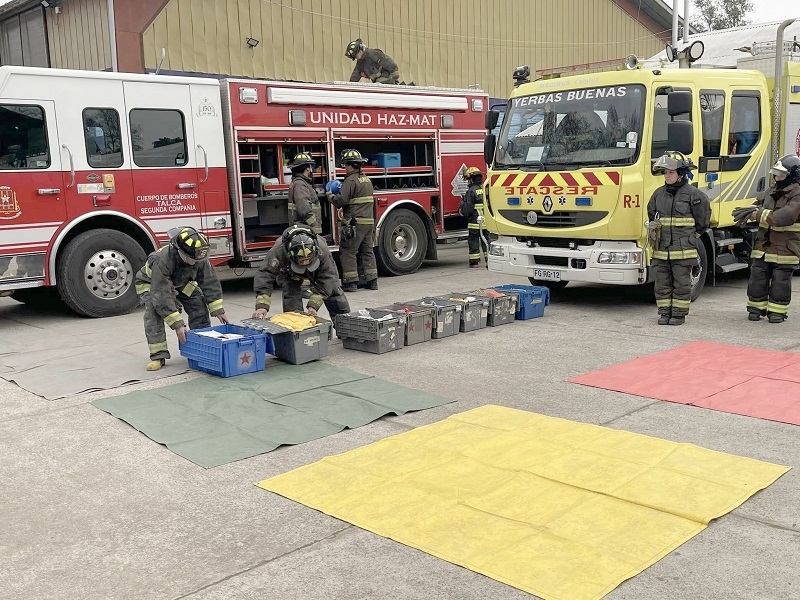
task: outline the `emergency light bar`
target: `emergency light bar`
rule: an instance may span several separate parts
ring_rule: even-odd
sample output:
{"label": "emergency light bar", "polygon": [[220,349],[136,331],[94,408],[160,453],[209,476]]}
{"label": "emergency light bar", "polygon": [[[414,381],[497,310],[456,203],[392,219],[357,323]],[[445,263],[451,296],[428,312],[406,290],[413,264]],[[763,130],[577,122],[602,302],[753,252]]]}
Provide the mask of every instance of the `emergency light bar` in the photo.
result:
{"label": "emergency light bar", "polygon": [[440,97],[409,94],[389,94],[383,93],[334,91],[318,92],[306,89],[281,88],[271,87],[267,89],[267,98],[270,103],[281,104],[384,108],[409,109],[452,110],[466,111],[468,107],[467,98]]}

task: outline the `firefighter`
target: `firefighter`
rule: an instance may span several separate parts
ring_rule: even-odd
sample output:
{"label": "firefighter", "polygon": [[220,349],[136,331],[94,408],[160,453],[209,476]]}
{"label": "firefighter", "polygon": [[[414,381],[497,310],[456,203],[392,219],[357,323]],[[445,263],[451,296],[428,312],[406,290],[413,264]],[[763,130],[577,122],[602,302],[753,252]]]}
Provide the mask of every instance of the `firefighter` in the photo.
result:
{"label": "firefighter", "polygon": [[483,175],[476,167],[468,167],[462,174],[463,179],[468,182],[469,187],[459,206],[459,214],[468,220],[468,232],[469,264],[470,268],[479,268],[481,247],[488,257],[488,249],[486,241],[481,236],[481,225],[478,218],[484,216],[483,200],[484,196],[482,187]]}
{"label": "firefighter", "polygon": [[342,269],[343,288],[345,292],[354,292],[358,289],[359,271],[357,259],[361,258],[367,289],[378,290],[376,258],[374,252],[375,226],[373,186],[370,180],[362,171],[362,165],[367,162],[358,150],[346,149],[341,152],[341,162],[346,171],[346,176],[340,188],[337,181],[330,181],[326,187],[328,199],[336,207],[342,209],[343,218],[340,223],[340,258]]}
{"label": "firefighter", "polygon": [[706,194],[689,184],[691,170],[696,169],[691,159],[679,152],[670,151],[661,156],[654,165],[654,172],[663,172],[665,185],[655,190],[647,205],[649,231],[654,232],[651,265],[655,273],[655,294],[659,317],[658,325],[683,325],[689,310],[691,298],[691,276],[693,266],[697,264],[701,241],[700,236],[710,225],[710,204]]}
{"label": "firefighter", "polygon": [[281,238],[267,254],[254,279],[254,288],[256,295],[256,307],[252,318],[265,318],[270,308],[272,293],[279,279],[285,279],[286,283],[284,290],[283,307],[284,312],[303,312],[302,304],[301,285],[304,280],[309,280],[312,292],[306,307],[306,312],[314,316],[324,303],[331,317],[350,312],[349,304],[339,284],[339,274],[331,253],[323,238],[314,234],[307,226],[293,225],[283,232]]}
{"label": "firefighter", "polygon": [[355,66],[350,78],[350,82],[357,82],[364,78],[370,79],[373,83],[390,84],[399,84],[399,68],[395,61],[379,49],[367,48],[360,37],[359,39],[350,42],[346,49],[345,56],[356,62]]}
{"label": "firefighter", "polygon": [[322,224],[321,209],[318,195],[313,186],[313,172],[316,166],[312,157],[308,153],[302,152],[295,155],[289,166],[292,173],[292,179],[289,190],[288,209],[291,223],[307,225],[317,235],[322,235]]}
{"label": "firefighter", "polygon": [[[171,240],[169,244],[150,254],[147,260],[135,277],[136,292],[145,308],[144,317],[144,327],[150,355],[150,361],[147,366],[147,371],[157,371],[163,367],[166,359],[170,358],[164,324],[174,330],[180,342],[185,343],[187,329],[197,329],[211,326],[209,313],[224,324],[228,322],[223,305],[223,298],[221,284],[208,260],[209,240],[205,235],[191,227],[183,227]],[[182,308],[186,311],[189,321],[188,328],[181,316]]]}
{"label": "firefighter", "polygon": [[785,155],[769,170],[774,178],[774,185],[758,196],[753,206],[733,210],[733,216],[742,227],[750,219],[759,224],[751,256],[752,260],[750,276],[747,290],[748,298],[747,307],[749,320],[758,321],[766,314],[770,323],[782,323],[788,316],[788,309],[791,298],[791,284],[793,272],[800,263],[800,158],[794,155]]}

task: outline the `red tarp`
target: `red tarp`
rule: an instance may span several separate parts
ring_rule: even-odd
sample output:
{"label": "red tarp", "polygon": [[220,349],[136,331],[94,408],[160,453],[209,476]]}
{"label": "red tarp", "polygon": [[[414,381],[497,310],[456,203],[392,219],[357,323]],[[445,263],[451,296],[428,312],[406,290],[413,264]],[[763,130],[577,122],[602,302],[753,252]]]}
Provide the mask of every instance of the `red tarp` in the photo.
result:
{"label": "red tarp", "polygon": [[800,425],[800,353],[775,351],[698,341],[664,352],[631,360],[608,368],[571,378],[567,381],[579,384],[742,415]]}

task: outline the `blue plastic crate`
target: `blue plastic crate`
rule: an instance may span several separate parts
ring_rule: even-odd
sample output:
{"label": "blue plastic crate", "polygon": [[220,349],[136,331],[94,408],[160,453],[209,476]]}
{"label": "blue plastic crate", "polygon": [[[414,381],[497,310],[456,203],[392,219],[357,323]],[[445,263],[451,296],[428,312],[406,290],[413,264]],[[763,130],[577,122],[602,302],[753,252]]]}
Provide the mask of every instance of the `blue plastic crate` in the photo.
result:
{"label": "blue plastic crate", "polygon": [[[179,344],[181,355],[187,358],[190,368],[222,377],[229,377],[264,370],[266,362],[266,353],[274,354],[272,339],[264,333],[237,325],[225,324],[196,330],[190,330],[187,334],[186,344]],[[197,334],[205,331],[214,331],[224,334],[237,334],[246,336],[238,339],[222,340]]]}
{"label": "blue plastic crate", "polygon": [[382,168],[401,167],[401,153],[379,153],[369,156],[370,165]]}
{"label": "blue plastic crate", "polygon": [[490,288],[501,292],[506,291],[515,292],[519,294],[519,301],[517,310],[514,317],[518,320],[526,320],[543,316],[545,307],[550,302],[550,291],[547,287],[518,284],[507,284]]}

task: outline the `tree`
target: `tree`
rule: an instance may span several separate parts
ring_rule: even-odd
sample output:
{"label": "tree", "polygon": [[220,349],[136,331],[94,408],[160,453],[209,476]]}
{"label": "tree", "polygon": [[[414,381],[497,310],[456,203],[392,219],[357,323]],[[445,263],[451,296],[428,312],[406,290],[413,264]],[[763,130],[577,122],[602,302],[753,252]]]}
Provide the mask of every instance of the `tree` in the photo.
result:
{"label": "tree", "polygon": [[752,22],[748,15],[753,9],[752,0],[693,0],[694,10],[694,15],[690,17],[689,22],[692,27],[701,32],[732,28],[750,24]]}

